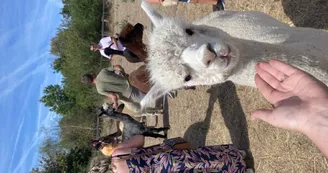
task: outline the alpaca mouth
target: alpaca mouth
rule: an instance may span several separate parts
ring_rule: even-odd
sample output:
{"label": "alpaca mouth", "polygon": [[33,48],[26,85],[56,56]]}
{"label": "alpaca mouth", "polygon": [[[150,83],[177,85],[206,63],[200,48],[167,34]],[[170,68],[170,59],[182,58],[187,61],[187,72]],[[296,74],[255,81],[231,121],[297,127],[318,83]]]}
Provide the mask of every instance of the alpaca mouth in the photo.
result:
{"label": "alpaca mouth", "polygon": [[230,46],[227,46],[228,50],[227,48],[227,52],[221,53],[220,54],[219,58],[224,59],[226,59],[227,62],[226,67],[230,64],[231,58],[231,50]]}
{"label": "alpaca mouth", "polygon": [[[223,52],[216,52],[216,51],[211,44],[207,44],[207,49],[216,56],[215,57],[214,59],[217,58],[219,58],[223,60],[226,60],[227,64],[226,63],[226,67],[230,64],[231,58],[231,49],[229,45],[227,45],[227,51]],[[211,62],[210,60],[207,64],[209,65]]]}
{"label": "alpaca mouth", "polygon": [[227,61],[226,67],[228,67],[230,63],[231,59],[231,58],[230,54],[229,56],[224,57],[228,60]]}

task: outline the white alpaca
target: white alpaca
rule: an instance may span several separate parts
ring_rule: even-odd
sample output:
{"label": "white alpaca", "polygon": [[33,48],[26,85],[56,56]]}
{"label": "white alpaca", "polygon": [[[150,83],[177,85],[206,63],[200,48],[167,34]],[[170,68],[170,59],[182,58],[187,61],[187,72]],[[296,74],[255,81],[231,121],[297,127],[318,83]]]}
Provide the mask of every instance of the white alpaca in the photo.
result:
{"label": "white alpaca", "polygon": [[184,86],[203,85],[210,85],[224,82],[228,80],[241,85],[254,86],[255,66],[259,61],[266,61],[272,58],[282,60],[286,62],[310,73],[328,85],[328,33],[320,30],[308,28],[300,28],[290,27],[263,13],[259,12],[244,12],[222,11],[213,13],[206,17],[191,24],[180,19],[162,16],[156,12],[146,3],[142,2],[142,7],[150,18],[154,25],[154,29],[149,36],[148,55],[148,62],[147,67],[150,73],[151,79],[153,86],[146,96],[141,102],[141,106],[147,106],[160,96],[172,90],[180,88]]}
{"label": "white alpaca", "polygon": [[156,108],[146,107],[148,108],[142,109],[141,110],[141,106],[140,103],[134,102],[128,99],[126,99],[120,98],[119,101],[123,103],[127,108],[133,112],[141,115],[142,116],[157,116],[162,114],[162,111]]}
{"label": "white alpaca", "polygon": [[[141,109],[141,107],[140,103],[132,101],[132,100],[125,97],[121,97],[120,95],[116,95],[118,98],[119,102],[120,102],[125,105],[125,107],[134,113],[138,114],[142,116],[154,115],[157,116],[162,114],[162,111],[160,109],[148,107],[144,109]],[[109,105],[107,102],[109,100],[105,99],[104,102],[104,104],[102,105],[105,110],[108,109]]]}

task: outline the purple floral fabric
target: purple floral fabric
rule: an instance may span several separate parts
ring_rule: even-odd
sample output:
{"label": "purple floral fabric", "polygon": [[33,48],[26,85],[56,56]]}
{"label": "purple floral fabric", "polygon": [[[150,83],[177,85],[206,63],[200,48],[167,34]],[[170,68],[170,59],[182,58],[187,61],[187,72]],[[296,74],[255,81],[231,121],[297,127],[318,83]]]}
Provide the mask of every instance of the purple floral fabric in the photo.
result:
{"label": "purple floral fabric", "polygon": [[246,165],[243,160],[241,155],[237,149],[230,145],[224,145],[210,146],[200,147],[196,149],[192,150],[175,150],[168,145],[162,144],[162,145],[149,148],[144,148],[136,150],[133,154],[140,154],[144,153],[151,152],[158,150],[169,149],[164,152],[137,157],[126,160],[128,166],[131,173],[143,173],[147,172],[162,173],[179,172],[183,173],[188,172],[206,172],[229,173],[246,173]]}

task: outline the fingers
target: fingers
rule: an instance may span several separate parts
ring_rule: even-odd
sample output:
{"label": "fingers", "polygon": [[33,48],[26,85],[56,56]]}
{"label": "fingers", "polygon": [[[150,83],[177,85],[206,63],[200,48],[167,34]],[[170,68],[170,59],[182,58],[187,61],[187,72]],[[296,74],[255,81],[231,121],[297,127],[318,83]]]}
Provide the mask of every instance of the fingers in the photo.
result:
{"label": "fingers", "polygon": [[280,85],[281,82],[275,76],[270,73],[270,71],[273,72],[278,71],[273,68],[267,63],[266,62],[262,62],[256,65],[256,72],[261,78],[263,80],[269,85],[275,89],[277,89]]}
{"label": "fingers", "polygon": [[283,62],[278,60],[270,60],[269,63],[272,67],[289,76],[293,74],[300,69],[297,69],[299,68],[294,67]]}
{"label": "fingers", "polygon": [[276,99],[273,94],[275,91],[276,90],[272,87],[257,74],[255,76],[255,83],[258,88],[260,92],[265,98],[267,100],[271,103],[273,104],[277,101],[277,97]]}
{"label": "fingers", "polygon": [[114,103],[113,106],[113,107],[116,111],[118,107],[118,104]]}
{"label": "fingers", "polygon": [[284,73],[281,71],[275,68],[267,62],[260,62],[258,65],[259,67],[270,74],[278,80],[280,81],[286,77],[285,73]]}
{"label": "fingers", "polygon": [[271,117],[272,111],[270,110],[264,109],[260,109],[255,111],[251,114],[251,119],[254,120],[260,119],[261,120],[266,122],[270,124],[272,124],[272,115]]}

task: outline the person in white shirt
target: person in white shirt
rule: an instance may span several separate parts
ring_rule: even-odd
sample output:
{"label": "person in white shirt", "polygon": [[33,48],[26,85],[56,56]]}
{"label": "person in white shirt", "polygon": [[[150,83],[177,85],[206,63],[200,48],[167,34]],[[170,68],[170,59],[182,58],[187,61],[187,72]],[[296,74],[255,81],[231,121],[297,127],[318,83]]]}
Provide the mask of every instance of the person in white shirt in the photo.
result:
{"label": "person in white shirt", "polygon": [[129,62],[133,63],[142,62],[139,57],[129,50],[124,47],[116,38],[112,39],[111,37],[105,37],[101,39],[98,44],[94,44],[90,45],[90,50],[93,51],[98,51],[102,54],[101,55],[111,60],[113,54],[114,55],[120,55],[125,57]]}

